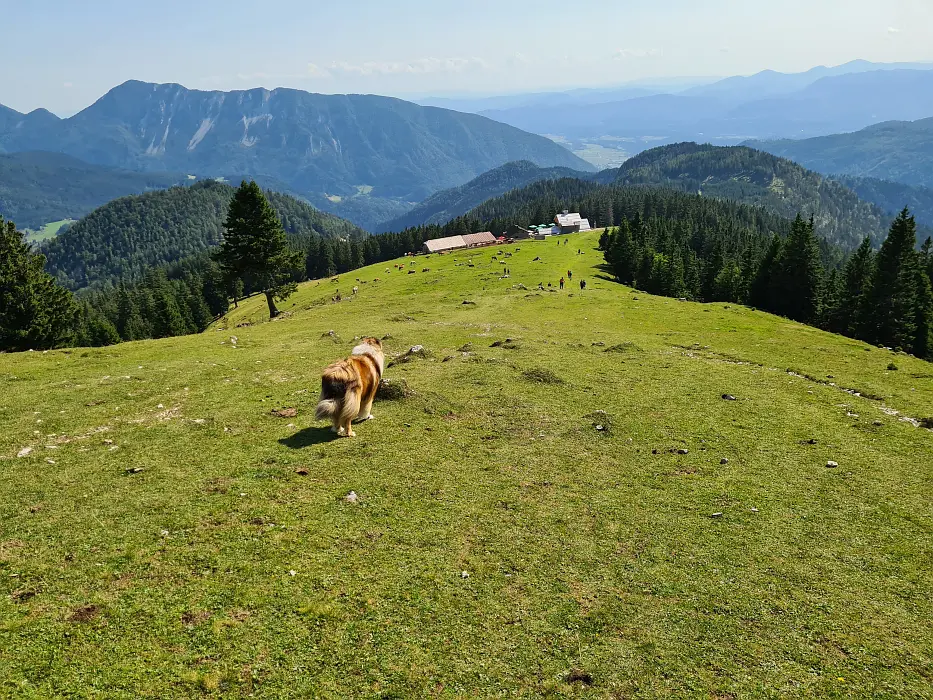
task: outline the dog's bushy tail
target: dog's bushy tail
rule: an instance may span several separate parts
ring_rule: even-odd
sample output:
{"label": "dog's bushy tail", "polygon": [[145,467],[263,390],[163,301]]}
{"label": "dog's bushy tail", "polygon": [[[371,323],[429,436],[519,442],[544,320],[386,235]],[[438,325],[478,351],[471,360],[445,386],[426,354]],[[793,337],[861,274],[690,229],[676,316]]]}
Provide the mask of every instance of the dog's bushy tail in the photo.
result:
{"label": "dog's bushy tail", "polygon": [[348,416],[355,417],[359,411],[360,403],[360,389],[359,382],[346,360],[333,364],[325,370],[322,377],[322,390],[316,410],[316,419],[321,420],[326,418],[332,420],[336,425],[346,420]]}

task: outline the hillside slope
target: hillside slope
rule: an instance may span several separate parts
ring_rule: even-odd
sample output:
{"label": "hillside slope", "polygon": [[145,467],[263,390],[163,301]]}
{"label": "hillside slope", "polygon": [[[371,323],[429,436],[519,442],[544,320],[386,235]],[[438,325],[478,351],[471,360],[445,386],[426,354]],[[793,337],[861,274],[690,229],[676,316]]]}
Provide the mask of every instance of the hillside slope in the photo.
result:
{"label": "hillside slope", "polygon": [[645,184],[668,187],[764,207],[786,218],[793,218],[797,213],[814,216],[818,235],[848,251],[856,248],[867,235],[877,242],[883,239],[891,219],[884,211],[860,200],[854,192],[843,185],[803,168],[791,161],[745,147],[722,147],[684,143],[661,147],[644,152],[626,162],[619,170],[616,180],[621,184]]}
{"label": "hillside slope", "polygon": [[483,174],[466,184],[436,193],[405,214],[381,225],[378,231],[399,231],[410,227],[431,224],[443,224],[454,218],[465,214],[485,201],[501,195],[510,190],[543,180],[553,180],[568,177],[585,178],[589,174],[567,168],[540,168],[529,161],[520,161],[506,164]]}
{"label": "hillside slope", "polygon": [[836,176],[832,178],[854,192],[864,201],[872,203],[891,217],[907,206],[915,217],[918,223],[928,228],[933,228],[933,188],[908,185],[892,181],[866,177]]}
{"label": "hillside slope", "polygon": [[[77,289],[101,283],[137,279],[148,267],[178,261],[219,244],[233,189],[230,185],[213,181],[118,199],[96,210],[70,227],[67,231],[42,247],[47,259],[46,269],[68,287]],[[364,231],[346,221],[316,209],[287,195],[266,192],[288,233],[317,233],[324,236],[366,235]]]}
{"label": "hillside slope", "polygon": [[68,119],[40,123],[34,120],[0,132],[0,151],[57,150],[93,163],[143,171],[174,171],[210,176],[273,178],[284,182],[301,195],[353,196],[366,187],[368,197],[418,202],[438,190],[462,184],[485,171],[511,161],[527,159],[541,166],[564,166],[586,171],[593,168],[553,141],[482,117],[371,95],[320,95],[289,89],[212,92],[189,90],[179,85],[130,81],[115,88],[85,110]]}
{"label": "hillside slope", "polygon": [[0,154],[0,215],[17,223],[20,228],[36,229],[47,223],[64,219],[77,219],[98,207],[116,198],[155,189],[162,189],[187,182],[185,175],[164,173],[140,173],[89,164],[60,153],[36,152],[24,152],[12,154]]}
{"label": "hillside slope", "polygon": [[877,124],[853,133],[835,134],[811,139],[752,142],[748,145],[795,161],[809,168],[825,174],[876,178],[933,188],[933,117],[912,122],[897,121]]}
{"label": "hillside slope", "polygon": [[[91,693],[179,698],[205,693],[286,698],[314,695],[423,697],[450,689],[463,696],[769,697],[774,695],[922,697],[928,692],[933,588],[929,575],[932,434],[890,415],[933,416],[933,373],[927,364],[732,305],[701,305],[651,297],[600,279],[595,232],[559,249],[547,242],[508,247],[509,280],[488,251],[418,259],[411,276],[380,264],[339,281],[304,284],[281,321],[243,326],[261,317],[261,300],[246,302],[226,326],[202,335],[95,350],[1,355],[4,497],[0,502],[0,627],[4,639],[0,693],[49,697]],[[389,367],[386,376],[413,391],[406,399],[376,403],[376,420],[358,427],[358,439],[335,441],[312,417],[321,367],[346,354],[360,334],[384,336],[390,358],[419,343],[434,357]],[[586,293],[536,291],[570,269],[590,282]],[[354,283],[361,292],[334,305],[334,287],[346,294]],[[282,408],[296,408],[296,417],[274,416]]]}

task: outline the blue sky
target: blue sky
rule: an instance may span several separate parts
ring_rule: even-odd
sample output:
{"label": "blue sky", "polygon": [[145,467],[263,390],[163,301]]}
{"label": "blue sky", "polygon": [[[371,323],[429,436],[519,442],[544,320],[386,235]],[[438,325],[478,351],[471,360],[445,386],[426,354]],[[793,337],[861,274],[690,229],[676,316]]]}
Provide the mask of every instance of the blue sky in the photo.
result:
{"label": "blue sky", "polygon": [[453,93],[509,93],[544,89],[614,85],[643,78],[748,74],[767,68],[796,72],[819,64],[834,65],[858,58],[879,61],[933,61],[933,0],[532,0],[356,0],[323,3],[318,0],[120,0],[4,0],[2,14],[5,31],[0,47],[0,103],[24,112],[40,106],[68,115],[85,107],[115,85],[129,79],[180,83],[192,88],[225,90],[285,86],[320,92],[363,92],[404,96]]}

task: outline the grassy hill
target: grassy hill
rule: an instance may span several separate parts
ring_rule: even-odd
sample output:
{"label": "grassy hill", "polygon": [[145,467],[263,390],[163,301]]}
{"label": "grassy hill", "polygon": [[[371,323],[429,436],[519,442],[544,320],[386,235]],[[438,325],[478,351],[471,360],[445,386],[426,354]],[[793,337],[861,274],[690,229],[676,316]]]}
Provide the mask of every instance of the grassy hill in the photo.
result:
{"label": "grassy hill", "polygon": [[188,181],[184,175],[161,173],[138,173],[86,163],[61,153],[26,152],[0,155],[0,215],[17,222],[20,228],[37,230],[50,222],[68,219],[75,219],[116,198],[157,189],[164,189]]}
{"label": "grassy hill", "polygon": [[878,178],[918,186],[933,187],[933,117],[916,121],[893,121],[876,124],[852,133],[842,133],[802,140],[785,140],[754,142],[747,144],[780,156],[789,158],[809,168],[825,174]]}
{"label": "grassy hill", "polygon": [[[68,287],[77,289],[98,284],[139,278],[147,268],[177,261],[204,251],[220,242],[229,204],[235,188],[225,183],[206,181],[189,187],[180,187],[118,199],[101,207],[71,226],[62,234],[44,246],[43,251],[47,258],[46,269]],[[314,232],[324,236],[366,235],[358,227],[331,214],[321,212],[293,197],[268,191],[267,195],[282,220],[286,232],[294,234]]]}
{"label": "grassy hill", "polygon": [[443,224],[466,213],[490,199],[501,195],[511,190],[544,180],[554,180],[567,177],[588,177],[586,173],[562,167],[540,168],[528,160],[509,163],[485,173],[463,185],[436,193],[405,214],[380,225],[378,231],[400,231],[407,228],[429,224]]}
{"label": "grassy hill", "polygon": [[[933,433],[902,420],[933,416],[933,371],[929,364],[736,306],[683,303],[632,291],[600,278],[595,231],[559,248],[550,241],[509,247],[510,280],[489,250],[417,259],[407,275],[387,264],[300,287],[284,320],[262,323],[261,300],[247,301],[219,327],[200,335],[99,349],[0,355],[3,496],[0,514],[0,694],[36,697],[88,694],[187,698],[201,694],[266,697],[582,696],[589,697],[922,697],[929,691],[933,583],[929,578]],[[376,403],[376,420],[359,427],[357,440],[335,440],[311,418],[321,369],[365,334],[385,335],[390,357],[421,343],[432,357],[390,367],[387,377],[408,382],[410,397]],[[537,291],[570,269],[590,282],[587,291]],[[295,407],[295,418],[272,415]],[[330,302],[338,286],[346,300]]]}
{"label": "grassy hill", "polygon": [[883,238],[892,217],[870,203],[861,201],[853,191],[841,184],[808,170],[789,160],[745,147],[721,147],[691,143],[681,143],[657,148],[641,153],[623,164],[616,177],[620,184],[643,184],[658,185],[764,207],[784,217],[792,218],[798,213],[814,216],[818,235],[826,240],[848,250],[854,249],[867,235],[879,242]]}

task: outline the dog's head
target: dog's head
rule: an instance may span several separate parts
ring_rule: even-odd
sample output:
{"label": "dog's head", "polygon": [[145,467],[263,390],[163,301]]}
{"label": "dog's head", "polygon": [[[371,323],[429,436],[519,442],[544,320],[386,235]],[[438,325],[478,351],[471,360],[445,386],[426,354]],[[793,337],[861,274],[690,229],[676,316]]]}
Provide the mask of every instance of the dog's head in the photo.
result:
{"label": "dog's head", "polygon": [[369,345],[377,349],[382,350],[382,343],[380,339],[373,337],[366,337],[361,340],[362,345],[363,344]]}

